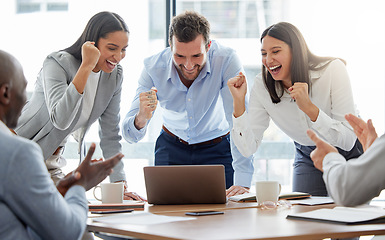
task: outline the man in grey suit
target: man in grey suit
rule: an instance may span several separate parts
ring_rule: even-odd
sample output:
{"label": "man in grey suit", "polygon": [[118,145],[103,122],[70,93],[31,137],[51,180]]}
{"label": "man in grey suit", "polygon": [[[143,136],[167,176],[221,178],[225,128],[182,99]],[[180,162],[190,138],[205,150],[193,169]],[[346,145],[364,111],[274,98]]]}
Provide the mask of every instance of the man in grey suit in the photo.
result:
{"label": "man in grey suit", "polygon": [[345,117],[352,127],[359,140],[362,144],[364,152],[360,157],[345,162],[344,157],[338,153],[334,147],[322,140],[312,131],[308,129],[308,135],[316,145],[316,149],[310,154],[316,168],[323,171],[323,178],[329,193],[336,203],[347,206],[356,206],[367,202],[380,194],[385,187],[385,175],[383,174],[385,167],[384,154],[385,156],[385,134],[380,137],[377,134],[371,120],[365,121],[358,117],[348,113]]}
{"label": "man in grey suit", "polygon": [[20,64],[12,55],[0,50],[0,175],[0,239],[78,239],[82,237],[86,224],[88,208],[85,192],[103,180],[112,172],[112,168],[122,159],[123,155],[119,153],[104,161],[90,160],[95,149],[95,143],[91,146],[85,159],[77,169],[58,182],[57,187],[53,184],[44,162],[41,148],[35,142],[13,134],[9,129],[16,126],[22,108],[26,100],[26,81]]}

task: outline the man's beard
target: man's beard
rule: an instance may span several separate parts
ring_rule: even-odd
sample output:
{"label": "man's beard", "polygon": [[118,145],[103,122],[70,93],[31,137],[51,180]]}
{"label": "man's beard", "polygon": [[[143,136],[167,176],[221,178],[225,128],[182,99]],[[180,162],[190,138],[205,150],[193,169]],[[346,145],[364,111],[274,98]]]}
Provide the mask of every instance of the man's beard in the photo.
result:
{"label": "man's beard", "polygon": [[190,81],[194,81],[199,75],[203,67],[202,66],[197,64],[197,65],[194,66],[195,73],[194,75],[186,74],[186,68],[182,65],[184,64],[180,64],[178,70],[181,75],[182,75],[184,79]]}

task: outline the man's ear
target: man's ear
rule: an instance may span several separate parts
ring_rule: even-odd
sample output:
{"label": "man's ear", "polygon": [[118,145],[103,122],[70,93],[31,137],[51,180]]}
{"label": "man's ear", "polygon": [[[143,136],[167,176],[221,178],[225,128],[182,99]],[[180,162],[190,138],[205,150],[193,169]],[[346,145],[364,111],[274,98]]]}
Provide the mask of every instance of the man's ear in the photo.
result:
{"label": "man's ear", "polygon": [[208,52],[211,46],[211,39],[208,44],[206,46],[206,52]]}
{"label": "man's ear", "polygon": [[0,103],[5,104],[3,105],[8,105],[10,102],[10,87],[8,83],[3,83],[5,84],[0,85]]}

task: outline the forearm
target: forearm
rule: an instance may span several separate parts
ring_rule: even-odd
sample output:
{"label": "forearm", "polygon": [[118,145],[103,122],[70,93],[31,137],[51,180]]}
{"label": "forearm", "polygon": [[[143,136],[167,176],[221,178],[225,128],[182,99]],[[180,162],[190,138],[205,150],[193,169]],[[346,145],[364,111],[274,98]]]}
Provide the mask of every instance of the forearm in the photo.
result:
{"label": "forearm", "polygon": [[319,115],[319,109],[316,105],[312,104],[309,107],[303,110],[305,114],[309,117],[312,122],[315,122],[317,119]]}
{"label": "forearm", "polygon": [[385,153],[384,145],[385,143],[385,138],[383,135],[380,139],[376,140],[370,148],[362,155],[359,158],[350,160],[346,162],[342,156],[336,153],[329,153],[324,159],[323,167],[324,171],[324,179],[329,193],[338,204],[349,206],[354,206],[366,203],[366,202],[379,195],[381,191],[385,188],[385,177],[383,173],[384,165],[383,157]]}
{"label": "forearm", "polygon": [[254,154],[257,150],[260,143],[260,141],[254,137],[254,135],[252,131],[249,127],[249,121],[248,117],[249,117],[247,113],[244,113],[243,115],[237,118],[233,118],[233,128],[231,131],[232,140],[234,141],[234,144],[239,152],[245,157],[249,157]]}
{"label": "forearm", "polygon": [[73,122],[80,109],[82,96],[76,92],[74,85],[70,85],[64,95],[64,98],[60,99],[50,110],[50,120],[55,127],[61,130],[66,130]]}
{"label": "forearm", "polygon": [[77,91],[81,94],[83,94],[88,78],[89,77],[92,70],[92,66],[88,66],[82,63],[79,68],[72,82],[74,85]]}
{"label": "forearm", "polygon": [[44,63],[43,68],[38,77],[37,87],[41,87],[41,91],[44,92],[44,98],[46,106],[47,106],[50,120],[55,127],[61,130],[67,129],[72,123],[81,106],[82,95],[76,89],[75,85],[70,82],[71,73],[61,65],[65,60],[52,57],[48,57]]}
{"label": "forearm", "polygon": [[[102,115],[99,119],[100,131],[99,129],[100,142],[100,146],[103,152],[104,159],[107,159],[122,151],[122,147],[120,141],[121,139],[119,121],[120,123],[120,107],[121,91],[121,87],[118,87],[118,89],[111,100],[108,106]],[[126,180],[124,169],[124,165],[122,161],[121,161],[113,168],[113,172],[110,176],[110,182],[122,181]]]}
{"label": "forearm", "polygon": [[252,178],[254,172],[253,159],[253,155],[248,157],[245,157],[240,153],[235,145],[231,139],[231,150],[233,159],[234,177],[234,185],[239,186],[246,187],[250,187]]}
{"label": "forearm", "polygon": [[350,126],[346,121],[340,121],[333,119],[321,110],[320,109],[318,119],[314,122],[309,122],[309,127],[314,130],[328,142],[332,145],[340,148],[346,151],[351,150],[354,145],[357,138],[354,132]]}
{"label": "forearm", "polygon": [[140,130],[144,128],[147,124],[149,119],[145,119],[147,118],[145,116],[140,114],[139,112],[136,116],[135,114],[134,121],[134,125],[137,130]]}
{"label": "forearm", "polygon": [[124,165],[122,161],[121,161],[113,168],[113,172],[110,174],[109,179],[110,177],[110,182],[126,181],[126,177],[124,169]]}
{"label": "forearm", "polygon": [[[76,239],[76,236],[80,237],[83,235],[86,225],[87,216],[88,210],[88,203],[85,194],[85,190],[83,186],[75,185],[69,189],[65,196],[65,200],[70,207],[69,217],[65,218],[67,220],[65,225],[63,225],[64,221],[60,224],[64,230],[61,236],[67,236],[63,239]],[[58,231],[54,231],[54,234],[58,235]],[[69,228],[72,231],[68,231]],[[60,228],[59,226],[56,228]]]}
{"label": "forearm", "polygon": [[126,115],[123,121],[122,126],[122,135],[125,140],[130,143],[135,143],[141,140],[145,136],[147,128],[148,121],[141,118],[135,119],[139,113],[140,109],[140,93],[145,92],[150,90],[153,85],[151,79],[145,70],[143,70],[141,77],[139,80],[139,85],[136,91],[136,94],[131,104],[131,107],[129,111]]}
{"label": "forearm", "polygon": [[233,110],[234,108],[233,113],[234,117],[236,118],[240,116],[246,111],[245,104],[245,98],[240,98],[242,99],[234,99],[233,104]]}
{"label": "forearm", "polygon": [[147,128],[145,127],[139,130],[135,127],[134,122],[135,116],[130,116],[130,112],[129,112],[123,121],[122,126],[122,135],[125,140],[130,143],[136,143],[138,142],[145,136]]}

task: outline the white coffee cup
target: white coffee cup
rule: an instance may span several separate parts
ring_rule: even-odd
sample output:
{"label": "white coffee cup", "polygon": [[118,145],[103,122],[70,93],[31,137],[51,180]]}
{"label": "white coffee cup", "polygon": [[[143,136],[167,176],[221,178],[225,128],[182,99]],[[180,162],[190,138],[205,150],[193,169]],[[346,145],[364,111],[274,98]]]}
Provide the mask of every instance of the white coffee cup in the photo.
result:
{"label": "white coffee cup", "polygon": [[[102,183],[99,185],[94,187],[93,194],[95,198],[103,203],[123,203],[124,184],[122,183]],[[101,190],[101,198],[97,197],[95,192],[99,187]]]}
{"label": "white coffee cup", "polygon": [[270,201],[275,202],[277,202],[281,191],[281,185],[276,181],[260,181],[256,182],[256,198],[259,205],[260,205],[264,202]]}

